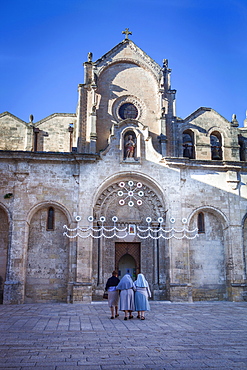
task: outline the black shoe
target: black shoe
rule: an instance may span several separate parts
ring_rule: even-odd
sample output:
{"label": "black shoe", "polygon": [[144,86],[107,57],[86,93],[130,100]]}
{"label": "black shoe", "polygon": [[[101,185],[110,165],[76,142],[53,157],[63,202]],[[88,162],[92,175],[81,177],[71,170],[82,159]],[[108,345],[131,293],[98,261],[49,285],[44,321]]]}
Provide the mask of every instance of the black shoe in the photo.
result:
{"label": "black shoe", "polygon": [[125,317],[124,316],[124,320],[127,320],[129,318]]}
{"label": "black shoe", "polygon": [[111,319],[114,319],[114,316],[111,316]]}

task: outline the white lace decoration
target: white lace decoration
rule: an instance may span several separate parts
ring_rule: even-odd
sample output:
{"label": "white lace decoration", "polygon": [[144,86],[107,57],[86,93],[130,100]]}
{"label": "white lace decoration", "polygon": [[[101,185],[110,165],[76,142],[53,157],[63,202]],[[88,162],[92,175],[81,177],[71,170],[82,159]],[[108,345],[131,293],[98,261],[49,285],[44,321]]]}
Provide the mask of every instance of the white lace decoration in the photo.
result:
{"label": "white lace decoration", "polygon": [[[168,240],[174,238],[178,240],[185,239],[194,239],[199,236],[198,231],[198,227],[190,230],[186,227],[187,221],[184,217],[181,221],[184,226],[180,229],[172,227],[168,228],[163,227],[164,220],[161,216],[157,219],[159,226],[157,227],[151,227],[152,220],[150,216],[146,218],[147,226],[143,226],[135,225],[128,224],[127,226],[120,228],[116,226],[118,219],[116,216],[112,217],[113,226],[104,226],[106,219],[103,215],[96,223],[99,226],[88,226],[80,227],[79,224],[74,228],[69,228],[66,224],[62,227],[67,230],[62,234],[71,239],[78,237],[82,238],[86,238],[91,237],[95,239],[105,238],[109,239],[115,237],[119,239],[125,239],[129,234],[135,235],[141,239],[146,239],[150,238],[156,240],[160,239],[164,239]],[[87,220],[91,223],[95,222],[93,216],[89,216]],[[176,221],[174,217],[170,217],[170,223],[173,225]],[[81,217],[77,215],[75,219],[78,224],[81,220]],[[130,226],[134,227],[134,231],[130,232]]]}

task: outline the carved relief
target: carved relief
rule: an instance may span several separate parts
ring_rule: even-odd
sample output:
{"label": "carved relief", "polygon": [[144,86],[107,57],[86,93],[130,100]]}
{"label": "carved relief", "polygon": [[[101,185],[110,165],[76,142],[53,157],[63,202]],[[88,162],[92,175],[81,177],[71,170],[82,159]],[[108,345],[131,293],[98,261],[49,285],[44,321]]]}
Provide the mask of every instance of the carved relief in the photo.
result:
{"label": "carved relief", "polygon": [[[164,208],[159,198],[155,192],[148,185],[143,184],[141,189],[143,193],[141,205],[135,204],[135,206],[131,207],[128,206],[128,202],[121,206],[119,203],[120,198],[118,194],[121,189],[119,185],[121,181],[111,184],[107,189],[105,189],[99,197],[96,203],[94,211],[96,219],[100,216],[105,216],[110,223],[113,216],[117,216],[120,223],[128,222],[132,221],[134,223],[146,223],[146,217],[151,217],[154,221],[159,217],[165,217],[165,213]],[[137,185],[138,181],[133,181],[134,188]]]}

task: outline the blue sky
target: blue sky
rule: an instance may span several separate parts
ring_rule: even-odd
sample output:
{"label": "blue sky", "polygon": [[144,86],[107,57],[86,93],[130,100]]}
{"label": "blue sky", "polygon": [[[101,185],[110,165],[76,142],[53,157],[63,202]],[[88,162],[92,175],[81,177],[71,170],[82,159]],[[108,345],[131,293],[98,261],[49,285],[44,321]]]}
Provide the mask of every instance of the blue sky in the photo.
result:
{"label": "blue sky", "polygon": [[2,0],[0,30],[0,112],[8,111],[25,121],[29,121],[29,115],[33,113],[35,122],[53,113],[75,113],[77,102],[77,85],[83,82],[83,62],[87,60],[87,53],[91,51],[95,61],[124,39],[123,31],[127,26],[132,32],[131,39],[161,66],[164,58],[169,59],[169,66],[172,70],[172,88],[177,90],[177,116],[184,118],[201,106],[213,108],[230,121],[232,114],[236,114],[241,127],[246,116],[247,102],[247,0],[92,0]]}

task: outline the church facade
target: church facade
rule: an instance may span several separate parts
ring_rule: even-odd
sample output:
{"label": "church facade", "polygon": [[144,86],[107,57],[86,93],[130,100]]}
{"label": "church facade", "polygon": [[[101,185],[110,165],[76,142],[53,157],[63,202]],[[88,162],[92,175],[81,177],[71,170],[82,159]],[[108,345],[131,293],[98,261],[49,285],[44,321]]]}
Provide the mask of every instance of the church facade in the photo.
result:
{"label": "church facade", "polygon": [[175,108],[176,91],[171,88],[171,71],[165,58],[162,67],[130,40],[126,31],[126,38],[94,63],[92,52],[84,64],[84,83],[78,85],[78,105],[75,114],[54,114],[34,123],[32,116],[27,123],[8,112],[0,114],[0,282],[0,302],[6,304],[41,302],[88,302],[101,299],[106,281],[114,270],[118,270],[120,277],[129,272],[133,279],[142,271],[151,286],[153,300],[178,301],[219,300],[241,301],[247,299],[246,271],[247,249],[247,170],[246,161],[247,119],[241,129],[235,116],[229,121],[211,108],[201,107],[184,119],[177,117]]}

